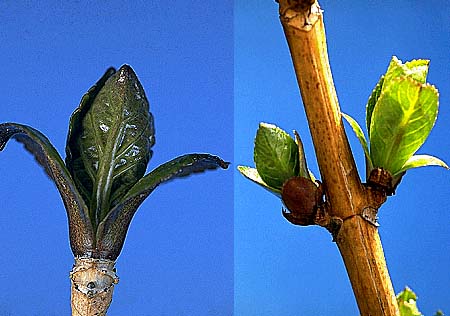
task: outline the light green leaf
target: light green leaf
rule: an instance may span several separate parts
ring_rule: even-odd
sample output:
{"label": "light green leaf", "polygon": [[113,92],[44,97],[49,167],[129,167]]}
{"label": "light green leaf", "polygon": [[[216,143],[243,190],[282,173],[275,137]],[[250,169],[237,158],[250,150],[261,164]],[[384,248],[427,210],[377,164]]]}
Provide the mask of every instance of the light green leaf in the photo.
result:
{"label": "light green leaf", "polygon": [[371,159],[374,167],[382,167],[394,175],[398,174],[406,162],[417,150],[424,142],[428,136],[435,122],[438,110],[438,92],[434,87],[428,84],[421,84],[409,78],[401,77],[392,81],[382,92],[373,111],[373,116],[371,121],[370,148]]}
{"label": "light green leaf", "polygon": [[425,84],[428,71],[429,64],[429,60],[414,60],[407,62],[404,64],[395,56],[393,56],[390,63],[387,71],[384,77],[384,84],[386,88],[394,79],[401,77],[409,77],[416,81]]}
{"label": "light green leaf", "polygon": [[263,181],[256,168],[254,168],[246,166],[238,166],[238,170],[243,176],[257,184],[261,186],[265,189],[274,194],[278,197],[281,197],[281,190],[274,188],[273,188],[269,186]]}
{"label": "light green leaf", "polygon": [[407,62],[404,64],[395,56],[393,56],[387,70],[386,74],[382,76],[372,92],[367,104],[366,109],[366,124],[369,137],[370,139],[370,129],[373,111],[382,91],[384,91],[389,85],[393,79],[401,77],[409,77],[421,83],[425,83],[428,71],[429,64],[429,60],[424,60],[420,59]]}
{"label": "light green leaf", "polygon": [[399,306],[400,316],[422,316],[422,314],[418,309],[416,304],[417,298],[416,294],[409,288],[407,286],[404,290],[397,295],[397,301]]}
{"label": "light green leaf", "polygon": [[67,145],[67,157],[66,162],[90,209],[90,218],[95,228],[99,223],[137,181],[143,176],[152,153],[150,149],[155,142],[154,135],[153,117],[149,112],[149,105],[143,89],[133,70],[128,65],[124,65],[115,74],[110,69],[82,100],[81,104],[75,112],[71,121]]}
{"label": "light green leaf", "polygon": [[47,137],[37,130],[29,126],[13,123],[0,124],[0,151],[3,150],[7,142],[12,138],[24,144],[25,148],[34,156],[36,160],[44,169],[49,177],[53,180],[57,187],[66,208],[69,223],[70,239],[71,248],[75,256],[86,256],[94,247],[94,235],[90,221],[88,208],[84,202],[59,154],[47,138]]}
{"label": "light green leaf", "polygon": [[281,190],[283,183],[288,179],[299,174],[299,156],[297,144],[286,132],[272,124],[260,123],[255,140],[254,155],[255,164],[259,174],[263,180],[269,187]]}
{"label": "light green leaf", "polygon": [[99,224],[97,232],[97,248],[104,258],[115,260],[118,256],[123,246],[127,230],[131,220],[138,208],[156,187],[163,183],[179,177],[185,177],[191,174],[219,168],[226,169],[229,164],[216,156],[205,154],[187,154],[176,158],[159,166],[138,181],[107,215],[103,221]]}
{"label": "light green leaf", "polygon": [[341,113],[343,117],[350,125],[355,133],[363,148],[366,158],[366,160],[369,164],[369,168],[371,171],[372,167],[372,164],[369,151],[368,145],[363,131],[359,124],[350,116],[344,113]]}
{"label": "light green leaf", "polygon": [[[399,306],[400,316],[423,316],[423,314],[418,310],[417,303],[417,297],[415,293],[408,287],[404,287],[406,288],[396,296],[397,300]],[[435,316],[443,316],[444,314],[441,310],[437,310],[439,311],[436,311]]]}
{"label": "light green leaf", "polygon": [[429,65],[430,61],[429,60],[417,59],[419,60],[414,60],[406,62],[404,65],[406,76],[410,77],[415,80],[421,83],[426,83],[427,74],[428,74]]}
{"label": "light green leaf", "polygon": [[449,169],[449,166],[444,162],[438,158],[433,156],[425,155],[415,155],[411,157],[410,157],[407,161],[403,166],[399,173],[406,171],[413,168],[428,166],[440,166]]}
{"label": "light green leaf", "polygon": [[384,76],[382,76],[377,84],[373,90],[366,106],[366,126],[369,137],[370,137],[370,126],[372,118],[373,109],[374,109],[379,97],[380,96],[384,81]]}

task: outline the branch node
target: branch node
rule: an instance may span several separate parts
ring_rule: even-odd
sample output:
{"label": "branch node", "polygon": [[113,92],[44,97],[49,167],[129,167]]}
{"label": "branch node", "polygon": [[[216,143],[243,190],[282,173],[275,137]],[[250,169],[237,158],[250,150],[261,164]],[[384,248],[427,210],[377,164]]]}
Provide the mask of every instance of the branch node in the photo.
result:
{"label": "branch node", "polygon": [[315,224],[325,228],[330,232],[333,238],[333,242],[336,242],[339,231],[342,225],[343,221],[340,217],[334,216],[330,216],[328,212],[329,204],[325,201],[317,210],[314,221]]}
{"label": "branch node", "polygon": [[389,196],[394,195],[396,188],[400,181],[403,175],[403,173],[395,179],[390,173],[390,172],[382,168],[376,168],[371,171],[369,176],[367,182],[366,186],[374,188],[374,189],[383,193]]}
{"label": "branch node", "polygon": [[286,0],[284,1],[280,0],[280,11],[279,9],[280,18],[283,22],[288,24],[294,27],[299,30],[304,31],[310,31],[314,25],[319,19],[323,11],[320,7],[317,1],[313,0]]}
{"label": "branch node", "polygon": [[114,267],[115,261],[104,259],[95,259],[91,258],[77,257],[73,268],[70,273],[70,277],[72,285],[71,297],[72,303],[72,315],[77,316],[89,316],[93,315],[104,316],[112,300],[112,295],[114,286],[119,281]]}
{"label": "branch node", "polygon": [[371,224],[375,226],[375,227],[379,227],[378,218],[377,214],[379,210],[370,206],[368,206],[364,208],[363,209],[361,213],[361,217]]}

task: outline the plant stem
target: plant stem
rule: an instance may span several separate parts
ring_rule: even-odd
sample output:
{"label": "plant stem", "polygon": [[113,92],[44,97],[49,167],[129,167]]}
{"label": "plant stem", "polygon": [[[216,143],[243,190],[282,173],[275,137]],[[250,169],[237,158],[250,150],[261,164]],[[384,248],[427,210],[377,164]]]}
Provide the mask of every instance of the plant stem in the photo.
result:
{"label": "plant stem", "polygon": [[342,123],[341,114],[334,86],[328,58],[322,12],[316,1],[279,0],[280,18],[290,50],[314,145],[329,207],[329,214],[344,220],[336,237],[336,241],[348,273],[361,315],[366,316],[394,316],[399,315],[398,307],[386,264],[377,227],[362,217],[363,210],[368,208],[376,210],[385,201],[385,196],[375,196],[372,191],[361,183]]}
{"label": "plant stem", "polygon": [[107,259],[75,258],[75,264],[70,274],[71,282],[71,296],[72,316],[105,316],[107,310],[111,304],[114,285],[118,283],[118,278],[115,273],[115,262]]}

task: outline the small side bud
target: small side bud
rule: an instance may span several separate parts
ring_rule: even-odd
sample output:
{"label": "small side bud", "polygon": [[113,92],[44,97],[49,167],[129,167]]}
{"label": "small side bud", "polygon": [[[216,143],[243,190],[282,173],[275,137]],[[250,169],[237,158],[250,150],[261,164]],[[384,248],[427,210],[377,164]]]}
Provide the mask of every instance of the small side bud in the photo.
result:
{"label": "small side bud", "polygon": [[398,177],[394,180],[390,172],[382,168],[374,168],[370,173],[367,183],[368,185],[376,190],[384,192],[387,195],[391,195],[395,194],[395,190],[400,181],[403,174]]}
{"label": "small side bud", "polygon": [[289,212],[283,210],[283,216],[290,222],[296,225],[306,226],[315,224],[315,216],[317,208],[322,200],[322,195],[317,185],[309,179],[302,177],[292,177],[283,184],[281,197],[284,204],[289,211]]}

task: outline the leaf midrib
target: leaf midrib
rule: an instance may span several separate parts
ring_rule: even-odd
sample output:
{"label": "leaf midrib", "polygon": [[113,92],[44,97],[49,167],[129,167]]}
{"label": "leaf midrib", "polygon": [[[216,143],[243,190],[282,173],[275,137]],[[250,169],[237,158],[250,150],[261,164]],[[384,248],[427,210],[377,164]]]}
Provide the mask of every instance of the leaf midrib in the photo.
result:
{"label": "leaf midrib", "polygon": [[[94,211],[95,227],[109,211],[110,197],[113,180],[112,174],[115,166],[115,158],[119,147],[119,143],[117,140],[121,138],[124,131],[123,112],[124,102],[119,102],[123,105],[119,109],[121,113],[117,113],[117,107],[114,114],[119,119],[114,124],[110,130],[111,131],[108,135],[104,149],[104,150],[100,156],[101,146],[99,145],[99,164],[96,178],[91,206],[91,210]],[[100,144],[98,141],[97,129],[95,135],[97,144]],[[105,157],[104,153],[112,153]]]}

